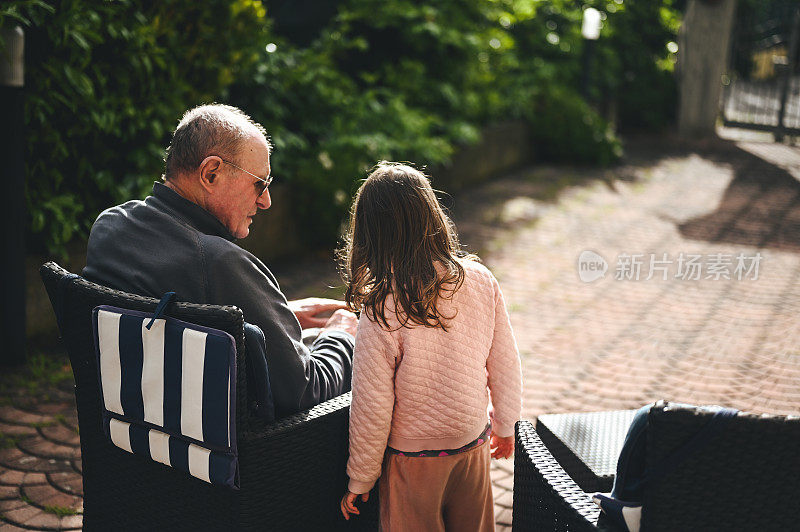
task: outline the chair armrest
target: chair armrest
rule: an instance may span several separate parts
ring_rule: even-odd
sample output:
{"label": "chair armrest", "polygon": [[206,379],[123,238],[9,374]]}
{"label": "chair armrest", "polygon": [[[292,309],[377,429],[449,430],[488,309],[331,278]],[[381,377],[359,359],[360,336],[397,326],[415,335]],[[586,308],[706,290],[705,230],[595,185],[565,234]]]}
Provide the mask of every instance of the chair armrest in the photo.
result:
{"label": "chair armrest", "polygon": [[378,501],[377,490],[373,491],[368,503],[359,503],[361,515],[346,522],[339,511],[339,501],[347,486],[346,464],[348,453],[349,408],[352,394],[347,393],[261,428],[251,425],[251,429],[241,433],[239,441],[242,509],[239,523],[245,528],[263,529],[265,522],[274,530],[378,530]]}
{"label": "chair armrest", "polygon": [[513,530],[592,531],[598,530],[596,524],[600,511],[592,501],[589,494],[585,493],[569,476],[554,458],[538,436],[532,424],[528,421],[519,421],[516,426],[513,507]]}
{"label": "chair armrest", "polygon": [[[351,400],[351,392],[347,392],[296,414],[278,420],[271,424],[261,423],[251,423],[250,430],[245,431],[241,437],[246,440],[275,438],[304,426],[321,422],[327,417],[336,414],[343,415],[348,419]],[[347,434],[347,422],[344,427]]]}

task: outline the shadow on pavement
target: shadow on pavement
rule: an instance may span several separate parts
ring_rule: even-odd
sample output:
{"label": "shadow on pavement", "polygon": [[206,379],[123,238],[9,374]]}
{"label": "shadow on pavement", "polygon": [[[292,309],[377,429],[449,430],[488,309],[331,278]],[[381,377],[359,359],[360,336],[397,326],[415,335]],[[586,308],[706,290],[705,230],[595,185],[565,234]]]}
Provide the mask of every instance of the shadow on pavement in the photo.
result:
{"label": "shadow on pavement", "polygon": [[686,238],[711,242],[728,243],[800,253],[800,181],[787,170],[747,150],[738,147],[726,158],[710,157],[717,162],[731,164],[734,168],[734,176],[715,211],[678,225],[680,233]]}

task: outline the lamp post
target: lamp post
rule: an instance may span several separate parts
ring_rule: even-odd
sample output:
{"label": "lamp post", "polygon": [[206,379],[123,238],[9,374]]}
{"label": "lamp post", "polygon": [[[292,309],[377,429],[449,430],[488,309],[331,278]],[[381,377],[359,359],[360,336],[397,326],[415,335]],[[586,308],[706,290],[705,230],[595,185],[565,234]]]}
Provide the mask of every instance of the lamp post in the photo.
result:
{"label": "lamp post", "polygon": [[590,88],[596,43],[600,35],[602,25],[600,12],[596,8],[589,7],[584,10],[582,22],[581,32],[585,42],[583,53],[583,64],[581,86],[581,93],[585,100],[589,101],[590,95]]}
{"label": "lamp post", "polygon": [[0,366],[25,363],[25,324],[26,298],[24,265],[25,261],[25,245],[24,241],[26,214],[24,164],[24,141],[23,128],[24,124],[23,103],[24,69],[24,31],[18,26],[0,28],[2,42],[0,46],[0,114],[4,122],[0,139],[0,157],[4,162],[4,205],[0,222],[3,233],[3,257],[1,261],[0,282],[2,286],[2,314],[0,318],[2,330],[0,354]]}

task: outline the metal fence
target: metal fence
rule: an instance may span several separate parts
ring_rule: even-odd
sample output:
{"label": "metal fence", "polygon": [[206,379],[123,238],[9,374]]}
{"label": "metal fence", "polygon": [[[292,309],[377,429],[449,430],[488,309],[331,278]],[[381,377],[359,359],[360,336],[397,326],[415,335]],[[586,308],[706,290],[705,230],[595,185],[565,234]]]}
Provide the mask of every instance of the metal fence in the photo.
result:
{"label": "metal fence", "polygon": [[721,114],[724,125],[773,132],[778,141],[785,135],[800,135],[800,70],[798,66],[798,46],[800,39],[800,4],[795,0],[766,2],[757,12],[740,13],[731,43],[730,63],[727,74],[723,78],[724,91],[721,106]]}

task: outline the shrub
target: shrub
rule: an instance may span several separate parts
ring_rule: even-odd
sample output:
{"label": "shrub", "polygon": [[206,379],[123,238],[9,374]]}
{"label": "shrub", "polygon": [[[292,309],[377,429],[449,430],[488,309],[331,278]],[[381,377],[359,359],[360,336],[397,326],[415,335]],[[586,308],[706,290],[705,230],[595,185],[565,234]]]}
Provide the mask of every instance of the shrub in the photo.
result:
{"label": "shrub", "polygon": [[[89,0],[39,1],[12,1],[0,8],[0,24],[13,19],[26,28],[26,92],[25,115],[28,134],[27,167],[27,198],[31,220],[29,244],[35,249],[63,250],[63,245],[76,235],[84,237],[98,212],[111,204],[143,195],[162,170],[163,150],[178,117],[188,106],[224,98],[226,90],[256,58],[248,43],[266,29],[265,12],[259,1],[246,0],[204,2],[202,8],[190,0],[144,3],[128,0],[98,2]],[[228,35],[224,40],[216,37],[221,33]]]}
{"label": "shrub", "polygon": [[672,0],[628,1],[619,5],[611,20],[606,45],[606,58],[612,54],[616,57],[616,66],[612,71],[613,77],[607,76],[604,82],[604,89],[614,96],[617,106],[619,125],[621,129],[642,129],[659,130],[675,124],[678,90],[673,72],[676,60],[677,36],[680,25],[678,11],[674,9]]}
{"label": "shrub", "polygon": [[[98,212],[109,205],[144,195],[163,170],[163,150],[181,113],[190,106],[215,101],[241,106],[269,130],[275,147],[273,165],[276,174],[293,187],[300,224],[310,245],[329,245],[335,238],[356,181],[379,159],[411,160],[429,166],[448,162],[459,145],[475,142],[485,124],[509,118],[522,118],[532,126],[535,151],[543,158],[609,165],[620,155],[620,145],[606,119],[579,95],[583,42],[579,32],[583,6],[570,0],[446,0],[425,4],[412,0],[341,0],[335,9],[325,0],[315,12],[329,17],[293,17],[289,34],[280,34],[260,0],[163,0],[159,2],[70,0],[11,0],[0,7],[0,24],[16,20],[26,28],[27,194],[33,247],[57,252],[75,236],[85,237]],[[617,100],[622,125],[660,126],[669,121],[674,105],[671,55],[664,45],[674,38],[678,19],[670,0],[586,0],[608,15],[597,50],[599,65],[591,99],[603,111],[603,101]],[[275,0],[276,13],[292,13],[292,4]]]}

